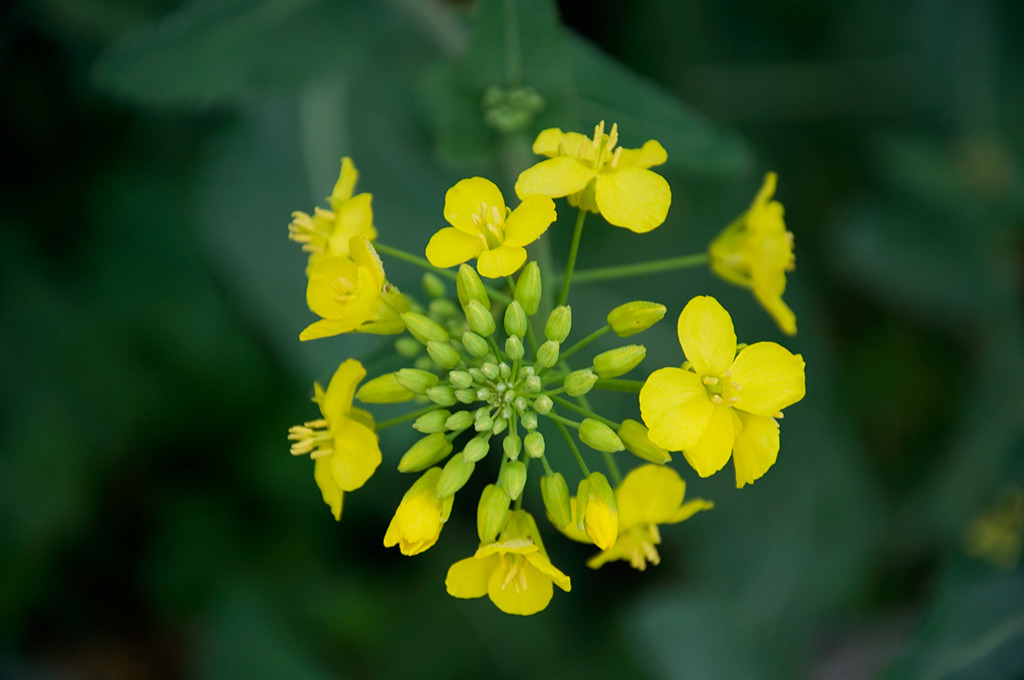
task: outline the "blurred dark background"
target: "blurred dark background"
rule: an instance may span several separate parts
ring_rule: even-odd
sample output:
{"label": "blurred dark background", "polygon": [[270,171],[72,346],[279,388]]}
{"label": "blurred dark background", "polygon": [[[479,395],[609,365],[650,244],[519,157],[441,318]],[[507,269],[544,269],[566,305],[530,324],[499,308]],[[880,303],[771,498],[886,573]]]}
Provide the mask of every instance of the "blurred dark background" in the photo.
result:
{"label": "blurred dark background", "polygon": [[[611,677],[666,678],[1024,678],[1024,576],[1019,560],[1024,523],[1024,171],[1024,3],[975,0],[812,2],[802,0],[485,2],[261,0],[16,0],[0,5],[0,103],[3,179],[0,222],[0,677],[23,680]],[[588,231],[581,268],[697,251],[750,203],[765,170],[775,170],[798,258],[785,298],[797,313],[800,335],[785,340],[748,294],[696,270],[574,289],[574,319],[603,314],[610,300],[648,297],[668,304],[672,318],[692,294],[714,294],[732,311],[741,341],[778,340],[807,359],[808,398],[785,413],[780,461],[754,486],[736,491],[729,470],[703,481],[677,461],[692,494],[715,499],[717,509],[663,531],[662,563],[639,574],[620,562],[591,573],[583,564],[591,550],[549,534],[547,550],[574,582],[543,614],[523,619],[502,615],[488,601],[455,601],[443,592],[446,567],[475,550],[475,500],[461,496],[437,547],[413,559],[381,547],[383,531],[408,482],[392,469],[411,438],[406,430],[382,433],[385,463],[364,489],[348,495],[342,523],[334,523],[313,484],[309,462],[288,456],[286,429],[315,415],[309,389],[349,355],[387,371],[391,339],[346,336],[301,345],[296,337],[305,323],[303,255],[286,237],[290,212],[325,204],[343,154],[354,157],[384,241],[416,249],[440,226],[444,191],[462,177],[483,173],[506,187],[531,158],[522,145],[545,126],[587,131],[601,118],[619,123],[625,147],[656,137],[667,147],[674,201],[667,224],[644,238],[596,227]],[[543,94],[547,105],[527,130],[504,137],[482,123],[480,92],[517,78]],[[644,336],[648,369],[680,361],[672,322]],[[390,279],[414,293],[421,274],[387,260]],[[551,236],[557,255],[568,243],[564,230]]]}

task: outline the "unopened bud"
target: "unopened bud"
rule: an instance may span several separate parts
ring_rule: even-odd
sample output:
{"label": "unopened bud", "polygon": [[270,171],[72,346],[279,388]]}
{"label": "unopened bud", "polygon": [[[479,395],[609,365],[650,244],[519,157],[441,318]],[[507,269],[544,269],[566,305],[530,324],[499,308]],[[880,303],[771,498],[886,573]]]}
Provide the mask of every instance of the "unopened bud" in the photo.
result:
{"label": "unopened bud", "polygon": [[573,397],[581,396],[587,394],[592,388],[597,380],[597,376],[591,369],[581,369],[570,373],[564,380],[563,385],[567,394]]}
{"label": "unopened bud", "polygon": [[555,365],[558,361],[560,347],[557,341],[549,340],[541,344],[537,351],[536,357],[538,366],[542,368],[549,368]]}
{"label": "unopened bud", "polygon": [[604,452],[612,453],[624,450],[623,442],[609,426],[593,418],[585,418],[582,422],[579,429],[579,437],[582,442],[593,449]]}
{"label": "unopened bud", "polygon": [[528,325],[528,317],[523,307],[517,300],[513,300],[506,309],[504,317],[504,327],[507,335],[521,338],[525,335]]}
{"label": "unopened bud", "polygon": [[525,351],[522,341],[518,336],[513,335],[513,336],[508,337],[505,343],[505,352],[508,357],[513,360],[518,360],[523,358]]}
{"label": "unopened bud", "polygon": [[449,459],[442,470],[435,494],[437,498],[442,499],[452,496],[467,483],[475,467],[475,463],[466,461],[462,453],[457,453]]}
{"label": "unopened bud", "polygon": [[480,407],[475,414],[475,427],[476,431],[481,432],[490,431],[493,426],[493,420],[487,408],[485,407]]}
{"label": "unopened bud", "polygon": [[387,373],[363,384],[355,394],[356,398],[365,403],[373,403],[377,404],[405,402],[414,398],[416,394],[400,384],[394,373]]}
{"label": "unopened bud", "polygon": [[557,528],[562,529],[568,526],[571,521],[571,509],[569,491],[562,473],[556,472],[550,475],[543,476],[540,481],[542,498],[550,520]]}
{"label": "unopened bud", "polygon": [[416,419],[412,425],[412,428],[424,434],[431,434],[444,431],[446,422],[450,415],[449,411],[442,409],[437,409],[421,416]]}
{"label": "unopened bud", "polygon": [[397,353],[406,358],[414,358],[422,352],[422,345],[413,338],[405,336],[398,338],[395,342],[395,348]]}
{"label": "unopened bud", "polygon": [[583,487],[581,482],[581,490],[577,497],[577,510],[583,521],[583,529],[598,548],[605,550],[609,549],[616,542],[618,535],[618,523],[616,499],[606,477],[601,472],[592,472],[588,478],[586,487],[587,499],[584,510],[578,510]]}
{"label": "unopened bud", "polygon": [[433,465],[446,457],[452,450],[452,446],[442,432],[430,434],[413,444],[402,457],[398,465],[398,471],[403,472],[414,472],[423,470]]}
{"label": "unopened bud", "polygon": [[462,264],[459,269],[456,280],[457,286],[457,295],[461,305],[465,309],[470,301],[474,300],[478,302],[486,308],[489,308],[490,302],[485,288],[475,269],[471,266],[467,264]]}
{"label": "unopened bud", "polygon": [[438,366],[444,369],[453,369],[460,363],[460,357],[457,351],[446,341],[444,342],[431,341],[427,343],[427,353]]}
{"label": "unopened bud", "polygon": [[477,300],[474,299],[469,301],[464,308],[467,320],[471,329],[479,335],[485,338],[491,336],[497,327],[494,318],[489,309]]}
{"label": "unopened bud", "polygon": [[544,394],[539,396],[534,402],[534,408],[538,414],[545,415],[550,412],[553,407],[553,401],[548,395]]}
{"label": "unopened bud", "polygon": [[429,304],[428,310],[430,318],[439,319],[453,318],[457,315],[458,309],[452,301],[446,298],[432,300]]}
{"label": "unopened bud", "polygon": [[457,401],[454,389],[449,385],[440,385],[426,389],[425,394],[429,399],[440,406],[453,406]]}
{"label": "unopened bud", "polygon": [[444,426],[447,430],[454,431],[461,431],[466,429],[473,425],[474,421],[474,414],[470,411],[462,410],[451,414],[446,420]]}
{"label": "unopened bud", "polygon": [[504,526],[509,516],[509,510],[510,498],[504,489],[493,484],[488,484],[481,493],[477,515],[477,525],[478,533],[481,543],[486,544],[495,542],[499,533]]}
{"label": "unopened bud", "polygon": [[465,348],[475,357],[484,357],[490,350],[488,344],[484,338],[477,334],[471,331],[466,331],[462,337],[462,342]]}
{"label": "unopened bud", "polygon": [[531,260],[524,267],[516,283],[514,297],[520,304],[527,315],[532,315],[537,312],[542,293],[541,277],[538,264]]}
{"label": "unopened bud", "polygon": [[471,462],[475,462],[484,458],[489,451],[490,447],[488,435],[483,435],[472,438],[466,445],[462,453],[464,460]]}
{"label": "unopened bud", "polygon": [[617,433],[627,450],[638,457],[655,464],[663,465],[671,460],[671,456],[668,451],[650,441],[647,427],[635,420],[627,419],[624,420]]}
{"label": "unopened bud", "polygon": [[475,390],[471,388],[466,388],[464,389],[455,389],[455,396],[458,402],[465,404],[471,404],[477,400]]}
{"label": "unopened bud", "polygon": [[527,433],[523,440],[523,447],[527,455],[532,458],[540,458],[545,453],[545,442],[542,434],[536,431],[532,431]]}
{"label": "unopened bud", "polygon": [[563,342],[569,335],[571,328],[571,308],[565,304],[554,309],[549,316],[545,326],[545,337],[549,340],[559,343]]}
{"label": "unopened bud", "polygon": [[524,488],[527,477],[527,471],[526,466],[522,461],[514,460],[505,460],[499,475],[499,483],[513,501],[519,498]]}
{"label": "unopened bud", "polygon": [[503,441],[503,450],[506,457],[514,460],[518,457],[522,449],[522,440],[516,432],[510,432]]}
{"label": "unopened bud", "polygon": [[410,333],[414,337],[420,342],[425,345],[432,341],[439,342],[446,342],[449,338],[447,331],[438,323],[429,317],[425,315],[412,312],[407,312],[401,315],[401,317]]}
{"label": "unopened bud", "polygon": [[426,370],[403,368],[394,373],[395,379],[398,384],[416,394],[425,394],[427,389],[431,388],[437,385],[439,381],[438,377],[434,374]]}
{"label": "unopened bud", "polygon": [[427,272],[423,276],[422,282],[424,290],[429,297],[436,299],[445,298],[447,293],[444,283],[437,275],[431,272]]}
{"label": "unopened bud", "polygon": [[612,310],[607,317],[607,322],[615,333],[621,337],[628,337],[646,330],[662,319],[667,311],[665,306],[657,303],[644,301],[632,301],[619,306]]}
{"label": "unopened bud", "polygon": [[594,370],[600,378],[612,378],[620,376],[635,368],[645,357],[647,351],[643,345],[627,345],[598,354],[593,361]]}
{"label": "unopened bud", "polygon": [[468,388],[473,385],[474,380],[472,375],[468,371],[460,370],[453,370],[448,374],[449,382],[457,389],[463,389]]}
{"label": "unopened bud", "polygon": [[520,416],[520,420],[523,427],[529,431],[535,430],[538,425],[538,420],[536,412],[532,409],[528,410],[524,409]]}

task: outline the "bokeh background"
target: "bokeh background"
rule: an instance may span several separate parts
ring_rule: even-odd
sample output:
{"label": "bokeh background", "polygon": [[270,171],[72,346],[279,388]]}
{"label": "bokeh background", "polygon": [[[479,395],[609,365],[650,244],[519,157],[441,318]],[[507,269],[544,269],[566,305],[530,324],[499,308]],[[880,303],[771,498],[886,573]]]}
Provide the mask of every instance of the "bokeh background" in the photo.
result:
{"label": "bokeh background", "polygon": [[[430,678],[1024,678],[1024,576],[1019,559],[1024,520],[1024,342],[1022,283],[1024,252],[1024,4],[1010,0],[710,1],[487,0],[483,2],[272,0],[16,0],[0,5],[0,103],[3,181],[0,201],[0,677],[27,680]],[[663,301],[675,316],[692,294],[714,294],[732,311],[741,340],[780,340],[808,361],[808,397],[785,414],[780,460],[761,481],[737,492],[729,471],[702,481],[677,460],[693,494],[715,499],[716,509],[663,531],[662,563],[640,574],[621,562],[592,573],[582,564],[592,551],[548,533],[547,548],[574,583],[542,614],[524,619],[502,615],[488,601],[455,601],[443,592],[446,567],[475,549],[474,501],[461,497],[437,547],[413,559],[381,547],[383,531],[409,480],[392,470],[411,433],[384,432],[385,464],[334,523],[313,485],[310,462],[287,455],[286,428],[314,416],[310,386],[351,355],[382,371],[394,363],[388,338],[342,337],[300,345],[296,334],[312,319],[304,305],[303,254],[285,237],[290,212],[325,204],[343,155],[354,156],[384,241],[417,250],[440,225],[444,191],[462,177],[483,173],[506,188],[531,158],[524,144],[547,125],[586,131],[600,119],[618,122],[626,147],[654,137],[667,147],[674,203],[665,226],[641,238],[588,221],[581,268],[698,251],[749,203],[765,170],[776,170],[799,263],[786,292],[801,332],[785,340],[749,295],[697,270],[573,288],[575,319],[598,318],[611,302],[639,297]],[[501,135],[484,123],[483,89],[519,83],[536,88],[546,107],[519,133]],[[646,334],[648,369],[680,361],[671,322]],[[404,291],[417,291],[421,273],[389,260],[389,275]],[[568,226],[549,232],[556,255],[567,249]]]}

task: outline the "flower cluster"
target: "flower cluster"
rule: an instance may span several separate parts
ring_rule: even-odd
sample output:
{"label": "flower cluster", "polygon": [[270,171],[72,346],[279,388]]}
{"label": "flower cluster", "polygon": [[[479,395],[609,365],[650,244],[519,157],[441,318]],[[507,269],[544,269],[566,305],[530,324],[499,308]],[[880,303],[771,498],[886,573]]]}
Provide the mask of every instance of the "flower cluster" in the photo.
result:
{"label": "flower cluster", "polygon": [[[465,178],[446,192],[443,215],[448,224],[428,238],[423,258],[377,242],[369,194],[353,194],[358,172],[346,157],[328,209],[294,213],[288,235],[308,252],[306,303],[319,318],[299,334],[302,341],[353,332],[396,334],[395,352],[411,364],[364,381],[367,372],[355,358],[342,361],[326,389],[313,385],[321,418],[290,428],[291,452],[314,459],[314,479],[334,517],[340,520],[344,493],[361,487],[382,462],[378,431],[404,422],[419,435],[397,462],[399,472],[415,474],[383,535],[383,544],[411,557],[435,545],[452,511],[453,500],[475,473],[487,482],[476,503],[479,544],[472,555],[451,565],[444,583],[454,598],[488,597],[501,611],[528,616],[546,608],[557,586],[568,593],[571,579],[549,559],[535,515],[538,511],[563,535],[598,548],[588,564],[592,569],[621,559],[640,571],[659,562],[660,526],[676,524],[714,505],[705,499],[686,500],[684,478],[669,464],[677,451],[701,478],[716,473],[732,458],[738,488],[757,480],[777,461],[781,411],[804,397],[804,360],[773,342],[739,345],[729,313],[713,297],[694,296],[676,321],[684,362],[652,371],[644,380],[624,378],[646,359],[646,347],[631,340],[595,354],[584,351],[602,335],[632,338],[662,320],[668,308],[660,302],[637,299],[609,310],[602,323],[574,319],[569,295],[586,214],[598,213],[610,224],[643,234],[665,223],[672,198],[667,180],[650,169],[667,161],[667,151],[654,139],[635,149],[619,147],[617,125],[605,134],[603,121],[590,137],[557,129],[542,130],[532,148],[545,159],[522,172],[514,186],[519,204],[510,208],[497,185],[482,177]],[[786,272],[793,268],[792,238],[783,225],[781,205],[771,200],[776,178],[770,173],[753,206],[712,243],[707,254],[629,266],[629,275],[704,262],[725,279],[750,288],[787,334],[796,331],[793,315],[781,300]],[[558,224],[555,198],[578,210],[560,289],[552,286],[527,248]],[[401,293],[388,282],[378,252],[425,268],[426,305]],[[638,419],[595,412],[587,394],[600,389],[638,393]],[[380,423],[354,403],[415,405],[406,414]],[[579,279],[600,280],[622,275],[621,269],[580,271]],[[530,478],[541,492],[528,503]],[[621,465],[640,462],[623,476]],[[556,469],[570,459],[572,470]]]}

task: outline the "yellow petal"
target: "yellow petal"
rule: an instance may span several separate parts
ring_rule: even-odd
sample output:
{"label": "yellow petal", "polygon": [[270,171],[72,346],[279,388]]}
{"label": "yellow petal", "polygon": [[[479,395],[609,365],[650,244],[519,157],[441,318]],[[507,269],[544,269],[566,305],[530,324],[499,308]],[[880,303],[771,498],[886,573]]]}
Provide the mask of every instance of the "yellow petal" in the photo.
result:
{"label": "yellow petal", "polygon": [[321,457],[314,460],[314,480],[321,492],[323,500],[330,508],[336,520],[340,520],[343,504],[344,493],[334,479],[328,457]]}
{"label": "yellow petal", "polygon": [[532,149],[535,154],[548,156],[569,155],[577,156],[582,148],[590,145],[592,140],[581,133],[571,132],[563,133],[559,128],[549,128],[539,134],[534,143]]}
{"label": "yellow petal", "polygon": [[592,540],[585,532],[580,530],[577,525],[578,516],[577,509],[576,497],[570,497],[571,520],[566,526],[559,529],[565,536],[575,541],[587,544],[593,544]]}
{"label": "yellow petal", "polygon": [[385,276],[383,266],[379,256],[368,239],[362,235],[355,235],[350,238],[349,248],[351,257],[358,267],[368,269],[373,275],[373,286],[375,290],[380,290],[385,281]]}
{"label": "yellow petal", "polygon": [[501,193],[497,186],[489,180],[479,177],[475,177],[460,181],[446,193],[444,212],[445,219],[456,228],[469,235],[475,235],[480,232],[472,218],[480,213],[482,209],[488,211],[493,207],[497,209],[499,216],[505,217],[505,204]]}
{"label": "yellow petal", "polygon": [[700,511],[712,509],[715,506],[713,502],[702,499],[694,499],[683,503],[668,521],[662,523],[667,524],[671,524],[683,521]]}
{"label": "yellow petal", "polygon": [[565,592],[571,592],[571,582],[569,577],[554,566],[546,556],[540,552],[526,554],[526,558],[532,567],[536,569],[546,576],[556,585]]}
{"label": "yellow petal", "polygon": [[337,211],[345,201],[349,200],[354,192],[354,188],[359,176],[359,174],[350,157],[343,157],[341,161],[341,169],[339,177],[333,189],[332,194],[329,200],[332,206],[332,210]]}
{"label": "yellow petal", "polygon": [[774,418],[746,414],[742,412],[737,412],[744,427],[734,442],[733,459],[737,488],[741,488],[746,484],[752,483],[759,478],[775,463],[780,446],[778,425]]}
{"label": "yellow petal", "polygon": [[[723,395],[729,399],[735,399],[733,407],[756,415],[769,417],[802,399],[805,394],[804,362],[801,355],[795,355],[776,343],[770,342],[759,342],[744,348],[737,356],[732,368],[732,375]],[[739,389],[732,388],[731,383],[739,384]]]}
{"label": "yellow petal", "polygon": [[669,367],[661,369],[651,374],[640,391],[639,400],[642,418],[648,429],[648,437],[657,445],[671,451],[680,451],[695,443],[703,434],[708,425],[713,406],[699,377],[693,373],[682,369]]}
{"label": "yellow petal", "polygon": [[767,172],[761,187],[751,206],[750,210],[754,210],[768,203],[775,192],[777,183],[777,174],[774,172]]}
{"label": "yellow petal", "polygon": [[641,168],[647,168],[665,163],[667,160],[667,153],[660,143],[655,140],[649,140],[639,149],[632,149],[622,148],[619,152],[618,164],[617,167],[633,166]]}
{"label": "yellow petal", "polygon": [[381,455],[376,434],[364,425],[354,420],[346,420],[339,427],[332,424],[331,431],[334,436],[335,450],[330,457],[335,479],[342,490],[351,491],[360,487],[369,479],[381,462]]}
{"label": "yellow petal", "polygon": [[682,503],[685,491],[685,483],[674,469],[657,465],[643,465],[631,471],[622,482],[616,492],[619,517],[619,533],[623,534],[633,527],[640,524],[663,524],[669,521]]}
{"label": "yellow petal", "polygon": [[538,239],[556,219],[555,203],[549,197],[542,195],[527,196],[505,221],[504,234],[504,244],[512,246],[526,246]]}
{"label": "yellow petal", "polygon": [[734,415],[729,407],[716,405],[703,435],[697,442],[682,452],[688,462],[701,477],[707,477],[721,470],[729,459],[735,438]]}
{"label": "yellow petal", "polygon": [[661,225],[665,220],[671,201],[671,190],[666,180],[658,174],[646,169],[635,167],[625,167],[616,170],[599,173],[596,180],[595,199],[600,213],[610,224],[626,228],[637,233],[646,233]]}
{"label": "yellow petal", "polygon": [[559,156],[541,162],[525,170],[520,174],[515,186],[516,193],[521,198],[539,194],[555,198],[566,196],[583,190],[597,173],[592,167],[570,156]]}
{"label": "yellow petal", "polygon": [[458,561],[450,567],[446,577],[445,583],[448,594],[457,598],[475,598],[485,596],[488,592],[488,585],[492,574],[498,567],[501,558],[497,555],[492,555],[486,558],[471,557]]}
{"label": "yellow petal", "polygon": [[490,278],[498,278],[508,276],[515,273],[524,263],[527,255],[524,248],[517,246],[502,245],[492,250],[485,250],[478,255],[477,269],[482,276]]}
{"label": "yellow petal", "polygon": [[447,227],[441,229],[433,235],[427,245],[425,255],[434,267],[448,268],[465,262],[478,255],[484,248],[484,241],[478,236],[472,236],[452,227]]}
{"label": "yellow petal", "polygon": [[358,267],[352,259],[337,257],[326,257],[319,260],[310,270],[306,294],[307,304],[311,311],[324,318],[340,318],[350,295],[357,285],[358,275]]}
{"label": "yellow petal", "polygon": [[736,336],[730,315],[715,298],[708,296],[693,297],[681,313],[677,325],[677,333],[683,352],[700,376],[718,377],[727,371],[735,358],[736,350]]}
{"label": "yellow petal", "polygon": [[300,333],[299,337],[300,341],[305,341],[327,337],[354,331],[357,325],[353,323],[350,319],[323,319],[308,326]]}
{"label": "yellow petal", "polygon": [[[536,569],[523,565],[522,571],[515,575],[509,581],[504,570],[497,569],[492,572],[488,587],[488,594],[493,603],[504,613],[519,615],[531,615],[546,608],[553,596],[552,580]],[[525,561],[524,558],[516,559]]]}
{"label": "yellow petal", "polygon": [[373,216],[371,204],[372,198],[371,194],[363,193],[348,200],[336,210],[334,227],[328,239],[330,251],[333,255],[349,256],[349,241],[352,236],[359,235],[371,240],[376,238],[376,231],[372,224]]}
{"label": "yellow petal", "polygon": [[346,359],[336,370],[329,383],[321,405],[321,410],[326,419],[339,421],[345,418],[350,411],[357,384],[365,377],[366,371],[360,362],[354,359]]}

